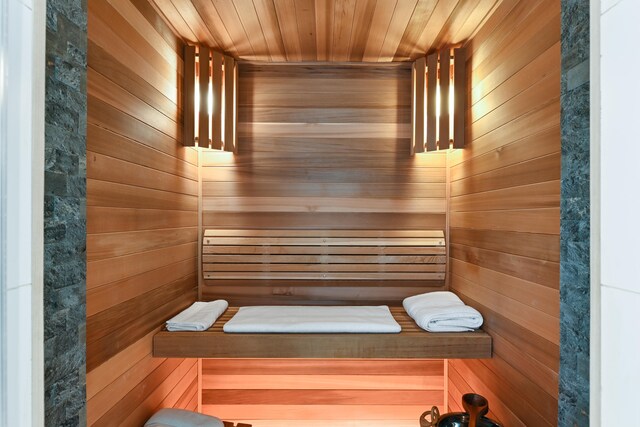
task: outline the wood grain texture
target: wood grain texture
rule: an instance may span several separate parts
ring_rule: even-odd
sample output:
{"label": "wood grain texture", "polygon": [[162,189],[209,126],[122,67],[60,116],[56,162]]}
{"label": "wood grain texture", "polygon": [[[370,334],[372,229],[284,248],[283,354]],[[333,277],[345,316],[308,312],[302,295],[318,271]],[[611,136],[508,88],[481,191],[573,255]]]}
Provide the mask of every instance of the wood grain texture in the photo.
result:
{"label": "wood grain texture", "polygon": [[[404,427],[415,426],[417,418],[426,408],[435,405],[442,407],[444,396],[444,362],[438,359],[365,359],[202,359],[203,410],[211,414],[222,414],[230,419],[251,423],[256,426],[279,427],[293,427],[298,425],[353,427]],[[376,396],[389,396],[391,392],[395,398],[375,403]],[[304,402],[320,393],[326,393],[320,397],[322,401]],[[422,400],[410,406],[408,402],[416,396],[421,396]],[[216,398],[215,393],[227,396],[224,404]],[[296,398],[282,402],[286,395]],[[232,396],[225,392],[235,390]]]}
{"label": "wood grain texture", "polygon": [[[410,156],[410,140],[411,70],[407,64],[360,64],[320,65],[239,63],[239,150],[236,156],[213,152],[202,152],[202,199],[204,227],[219,230],[312,230],[316,233],[331,230],[407,230],[407,236],[416,235],[426,230],[446,230],[446,153]],[[421,268],[412,271],[408,265],[388,265],[384,273],[363,258],[360,263],[337,263],[334,271],[315,271],[310,263],[277,265],[271,270],[248,265],[234,271],[231,264],[210,264],[205,270],[206,280],[202,290],[203,298],[207,299],[226,294],[234,303],[283,301],[289,294],[291,302],[301,299],[335,301],[341,298],[329,295],[342,287],[352,290],[337,294],[348,300],[399,302],[405,296],[407,288],[426,289],[431,285],[420,284],[420,277],[432,276],[435,285],[441,278],[442,272]],[[278,14],[298,13],[298,3],[277,2]],[[299,280],[295,290],[281,291],[277,288],[290,288],[291,280],[276,284],[276,277],[283,279],[287,276]],[[384,276],[391,274],[403,279],[385,284]],[[344,3],[335,14],[350,13],[350,5]],[[234,251],[239,243],[227,242],[224,250]],[[353,271],[357,271],[361,280],[352,281]],[[332,27],[331,31],[342,34],[343,29]],[[442,289],[445,282],[440,282],[433,289]]]}
{"label": "wood grain texture", "polygon": [[413,60],[443,46],[463,43],[476,33],[494,11],[498,0],[484,0],[480,2],[444,0],[196,0],[179,1],[150,0],[162,13],[169,26],[185,41],[203,43],[240,59],[260,61],[332,61],[336,62],[355,61],[380,62]]}
{"label": "wood grain texture", "polygon": [[87,426],[140,426],[157,410],[166,406],[195,410],[197,405],[197,365],[194,359],[152,358],[152,337],[164,321],[194,301],[197,294],[197,207],[198,185],[197,155],[194,149],[182,147],[182,111],[178,94],[183,71],[182,46],[151,6],[143,1],[114,0],[89,3],[88,61],[87,208],[87,337]]}
{"label": "wood grain texture", "polygon": [[334,286],[343,283],[348,286],[361,281],[377,281],[383,286],[403,285],[406,280],[421,282],[422,286],[444,286],[446,266],[446,256],[436,256],[446,252],[444,230],[403,230],[399,231],[373,230],[228,230],[206,229],[203,240],[203,275],[205,280],[213,280],[219,283],[227,282],[231,287],[239,280],[273,281],[280,280],[283,286],[293,283],[298,286],[304,286],[307,281],[323,281]]}
{"label": "wood grain texture", "polygon": [[530,1],[504,1],[467,47],[467,75],[471,89],[467,114],[466,148],[451,155],[451,272],[450,287],[467,303],[477,308],[485,318],[484,328],[494,337],[494,357],[490,360],[450,360],[449,365],[449,404],[452,411],[458,408],[461,395],[473,391],[483,394],[491,403],[491,416],[510,426],[552,426],[557,424],[558,398],[559,287],[560,123],[559,105],[560,89],[560,9],[558,0]]}

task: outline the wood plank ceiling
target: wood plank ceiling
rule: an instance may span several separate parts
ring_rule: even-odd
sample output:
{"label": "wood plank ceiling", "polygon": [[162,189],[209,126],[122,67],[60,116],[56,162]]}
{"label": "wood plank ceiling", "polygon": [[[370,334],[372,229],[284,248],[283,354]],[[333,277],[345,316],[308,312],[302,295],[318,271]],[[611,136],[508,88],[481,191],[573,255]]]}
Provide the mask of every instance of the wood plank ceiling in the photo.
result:
{"label": "wood plank ceiling", "polygon": [[189,43],[202,43],[240,59],[248,60],[282,62],[318,61],[341,62],[345,61],[384,62],[412,60],[440,47],[459,44],[471,38],[502,0],[149,0],[159,10],[176,33]]}

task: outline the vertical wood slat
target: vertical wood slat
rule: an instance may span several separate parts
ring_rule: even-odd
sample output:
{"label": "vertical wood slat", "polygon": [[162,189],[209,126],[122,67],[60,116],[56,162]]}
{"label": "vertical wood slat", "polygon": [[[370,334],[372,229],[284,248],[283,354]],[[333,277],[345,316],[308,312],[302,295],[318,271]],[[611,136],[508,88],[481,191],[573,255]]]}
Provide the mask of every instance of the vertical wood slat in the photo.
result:
{"label": "vertical wood slat", "polygon": [[199,115],[198,144],[201,147],[209,148],[209,124],[208,103],[209,81],[209,61],[210,49],[206,46],[199,46],[199,94],[200,92]]}
{"label": "vertical wood slat", "polygon": [[412,70],[413,95],[412,100],[412,134],[411,153],[420,153],[425,151],[425,97],[426,59],[424,56],[416,60],[413,65]]}
{"label": "vertical wood slat", "polygon": [[436,124],[437,120],[436,113],[436,105],[437,101],[436,97],[437,83],[437,71],[438,55],[437,52],[427,56],[427,111],[426,132],[427,138],[426,151],[436,151],[437,147],[436,140]]}
{"label": "vertical wood slat", "polygon": [[440,51],[439,85],[440,95],[440,109],[438,146],[440,150],[445,150],[449,148],[450,132],[449,98],[450,82],[450,51],[448,47]]}
{"label": "vertical wood slat", "polygon": [[194,127],[195,115],[194,108],[195,96],[194,92],[195,88],[195,58],[196,50],[195,46],[185,46],[184,53],[184,74],[183,97],[184,102],[183,123],[183,140],[182,142],[184,146],[195,146],[195,131]]}
{"label": "vertical wood slat", "polygon": [[212,123],[211,121],[212,131],[212,136],[211,147],[214,149],[222,149],[222,101],[222,92],[223,56],[220,52],[212,51],[212,80],[213,100]]}
{"label": "vertical wood slat", "polygon": [[230,152],[235,152],[236,150],[236,94],[236,81],[237,71],[234,58],[225,55],[224,60],[225,90],[225,123],[224,150]]}
{"label": "vertical wood slat", "polygon": [[453,148],[464,148],[465,142],[465,115],[467,98],[466,85],[466,49],[460,48],[454,50],[454,125],[453,144]]}

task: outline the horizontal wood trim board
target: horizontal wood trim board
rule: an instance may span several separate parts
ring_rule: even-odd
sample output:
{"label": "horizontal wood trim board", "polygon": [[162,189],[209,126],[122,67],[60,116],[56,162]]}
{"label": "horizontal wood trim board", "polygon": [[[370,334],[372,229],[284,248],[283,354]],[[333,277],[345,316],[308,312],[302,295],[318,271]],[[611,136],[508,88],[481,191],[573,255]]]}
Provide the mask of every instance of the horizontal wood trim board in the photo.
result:
{"label": "horizontal wood trim board", "polygon": [[308,272],[280,272],[276,271],[256,272],[247,271],[237,272],[213,272],[205,271],[203,275],[205,279],[228,280],[244,279],[251,280],[269,279],[276,280],[355,280],[353,281],[365,280],[444,280],[445,273],[425,273],[386,271],[382,271],[377,273],[363,272],[340,272],[332,271],[324,272],[320,271]]}
{"label": "horizontal wood trim board", "polygon": [[203,209],[212,212],[218,211],[227,212],[239,211],[252,212],[270,211],[275,212],[351,212],[355,211],[368,212],[383,212],[414,213],[425,212],[444,213],[446,206],[445,199],[387,199],[365,198],[329,198],[313,197],[299,198],[277,197],[268,198],[264,197],[253,197],[249,198],[203,198]]}
{"label": "horizontal wood trim board", "polygon": [[315,168],[303,168],[298,163],[286,169],[267,168],[258,166],[252,167],[239,167],[231,166],[202,168],[202,182],[255,182],[253,181],[284,183],[288,182],[317,183],[391,183],[400,187],[405,183],[446,183],[446,172],[444,168],[418,168],[397,170],[393,168],[365,168],[355,167],[347,169]]}
{"label": "horizontal wood trim board", "polygon": [[184,211],[156,209],[118,208],[94,206],[87,206],[87,234],[93,234],[112,233],[133,231],[152,230],[175,228],[195,227],[198,223],[198,216],[196,211]]}
{"label": "horizontal wood trim board", "polygon": [[[256,246],[222,245],[216,241],[217,244],[203,247],[203,253],[205,258],[211,254],[217,254],[226,255],[230,257],[237,254],[243,255],[246,260],[250,262],[252,258],[245,256],[259,254],[268,255],[270,254],[278,259],[280,255],[300,256],[309,255],[321,255],[325,256],[336,255],[371,255],[390,256],[394,255],[398,256],[405,255],[416,257],[415,262],[424,256],[443,255],[446,253],[446,248],[439,246],[362,246],[355,247],[347,246],[283,246],[271,245],[267,248],[263,246]],[[438,262],[443,261],[437,257],[433,262]],[[338,256],[334,262],[340,262]],[[209,259],[211,263],[216,261]]]}
{"label": "horizontal wood trim board", "polygon": [[424,359],[420,360],[366,359],[312,359],[308,360],[290,359],[222,359],[205,359],[202,362],[203,375],[210,375],[215,378],[221,375],[262,375],[266,373],[277,375],[353,375],[374,376],[408,376],[418,372],[423,375],[430,376],[440,376],[444,374],[444,368],[441,360]]}
{"label": "horizontal wood trim board", "polygon": [[358,420],[397,420],[412,419],[417,420],[427,407],[435,406],[442,407],[445,398],[434,402],[423,402],[419,405],[342,405],[338,406],[334,405],[208,405],[202,405],[202,413],[209,414],[228,419],[232,418],[237,419],[237,414],[252,414],[250,419],[259,420],[265,419],[270,420],[276,419],[281,420],[339,420],[343,419]]}
{"label": "horizontal wood trim board", "polygon": [[123,208],[148,209],[159,209],[174,210],[197,211],[197,196],[192,195],[145,188],[124,184],[96,180],[89,178],[87,181],[87,206],[93,206]]}
{"label": "horizontal wood trim board", "polygon": [[417,391],[413,390],[409,392],[401,390],[325,390],[313,389],[312,393],[296,390],[215,390],[207,389],[202,392],[203,404],[213,404],[220,405],[249,403],[253,405],[267,404],[274,405],[320,405],[327,404],[342,405],[346,404],[361,405],[384,405],[391,401],[398,405],[419,405],[426,401],[430,402],[437,401],[442,398],[442,392],[438,390]]}
{"label": "horizontal wood trim board", "polygon": [[[383,265],[373,264],[344,264],[319,266],[313,262],[304,264],[298,263],[288,264],[280,264],[272,263],[268,265],[260,264],[246,264],[232,265],[226,264],[210,263],[205,259],[206,265],[203,270],[209,275],[213,277],[219,277],[212,272],[223,272],[223,276],[229,272],[234,272],[241,274],[240,272],[298,272],[302,273],[311,272],[320,272],[324,273],[339,272],[360,272],[364,273],[371,272],[439,272],[444,273],[446,268],[444,261],[440,265],[422,264],[387,264]],[[332,276],[327,274],[326,277]]]}
{"label": "horizontal wood trim board", "polygon": [[250,167],[256,164],[263,168],[280,168],[303,164],[305,168],[312,169],[318,168],[338,170],[345,167],[368,168],[398,168],[402,169],[417,168],[442,168],[443,172],[446,165],[445,156],[428,154],[410,158],[396,158],[386,153],[352,152],[347,147],[336,147],[336,151],[344,153],[323,153],[320,157],[319,153],[307,152],[243,152],[243,148],[238,155],[231,157],[220,152],[201,155],[203,168],[214,167]]}
{"label": "horizontal wood trim board", "polygon": [[[413,255],[405,256],[398,255],[394,256],[383,255],[379,256],[356,255],[348,256],[322,255],[321,260],[323,264],[353,264],[358,265],[375,264],[384,264],[388,267],[398,264],[433,264],[437,263],[442,264],[446,264],[446,257],[442,256],[437,257],[417,256]],[[300,255],[258,255],[254,256],[248,255],[204,255],[202,260],[206,263],[240,263],[244,266],[250,266],[254,263],[261,265],[266,262],[270,262],[275,265],[280,264],[298,264],[307,265],[317,261],[319,257]]]}
{"label": "horizontal wood trim board", "polygon": [[[316,235],[313,230],[302,230],[297,232],[297,236],[305,237],[280,237],[276,235],[260,237],[253,237],[249,232],[248,236],[226,237],[211,236],[217,232],[210,229],[204,232],[203,246],[232,245],[268,247],[275,246],[321,246],[329,248],[336,246],[358,247],[362,246],[369,247],[415,247],[432,246],[441,247],[445,245],[444,235],[443,231],[436,231],[429,237],[417,237],[413,238],[406,236],[399,237],[379,236],[379,232],[372,232],[373,236],[370,234],[354,232],[354,237],[337,237],[321,231]],[[349,235],[350,231],[346,231],[341,235]]]}
{"label": "horizontal wood trim board", "polygon": [[241,182],[209,182],[202,182],[202,198],[232,197],[301,197],[348,198],[355,197],[378,198],[409,198],[419,194],[427,194],[434,198],[441,198],[446,196],[446,183],[428,183],[406,184],[400,188],[396,185],[381,183],[376,184],[360,183],[257,183],[250,184]]}
{"label": "horizontal wood trim board", "polygon": [[86,256],[88,261],[97,260],[120,256],[188,243],[197,240],[197,230],[194,226],[187,228],[178,228],[146,231],[139,231],[115,233],[91,234],[87,234],[87,251],[90,255]]}
{"label": "horizontal wood trim board", "polygon": [[347,137],[366,138],[374,137],[389,138],[410,138],[410,126],[406,124],[386,123],[256,123],[238,123],[239,138],[248,135],[255,137],[282,137],[293,136],[302,134],[308,137],[317,137],[330,138],[334,136],[341,138]]}
{"label": "horizontal wood trim board", "polygon": [[323,123],[327,122],[336,123],[408,123],[410,116],[410,109],[406,107],[401,108],[397,107],[384,107],[373,109],[364,109],[355,107],[349,108],[315,108],[311,107],[307,108],[277,107],[255,107],[251,109],[240,109],[238,119],[239,123]]}
{"label": "horizontal wood trim board", "polygon": [[232,389],[249,390],[330,390],[342,389],[357,390],[444,390],[443,376],[406,375],[389,376],[379,375],[368,376],[364,375],[322,375],[318,373],[309,375],[296,375],[284,372],[277,375],[231,375],[227,374],[207,375],[203,374],[202,385],[203,389],[214,390],[228,390]]}
{"label": "horizontal wood trim board", "polygon": [[[360,213],[356,215],[347,213],[307,212],[262,212],[258,215],[251,213],[236,212],[231,216],[224,213],[202,211],[203,227],[214,227],[232,229],[245,228],[267,228],[280,229],[284,228],[297,229],[359,229],[388,229],[392,226],[389,221],[389,215],[385,213]],[[408,229],[412,230],[422,227],[429,229],[444,229],[446,225],[446,217],[445,213],[437,214],[408,214],[394,214],[393,229]]]}

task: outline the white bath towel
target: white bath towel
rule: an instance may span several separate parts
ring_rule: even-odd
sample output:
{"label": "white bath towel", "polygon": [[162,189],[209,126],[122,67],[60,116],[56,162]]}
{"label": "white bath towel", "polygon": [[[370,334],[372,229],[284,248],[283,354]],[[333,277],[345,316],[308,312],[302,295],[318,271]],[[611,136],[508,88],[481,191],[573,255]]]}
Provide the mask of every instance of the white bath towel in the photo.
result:
{"label": "white bath towel", "polygon": [[229,333],[397,333],[401,331],[400,325],[396,322],[387,306],[252,306],[250,307],[241,307],[236,315],[224,325],[223,330]]}
{"label": "white bath towel", "polygon": [[405,310],[415,321],[421,328],[430,332],[457,332],[472,331],[479,328],[483,322],[482,315],[475,309],[466,305],[454,294],[450,292],[432,292],[406,298],[403,302],[403,306]]}
{"label": "white bath towel", "polygon": [[228,305],[227,301],[223,300],[218,300],[210,302],[196,302],[180,313],[166,322],[167,331],[203,331],[209,329],[222,313],[227,309]]}

